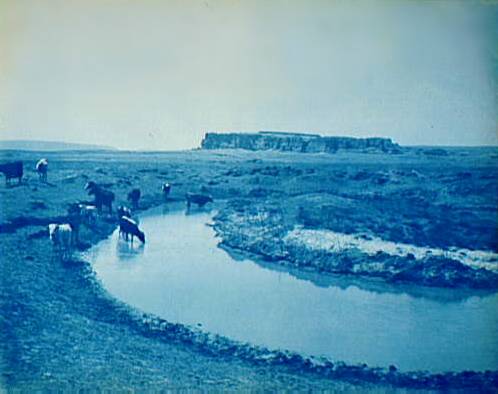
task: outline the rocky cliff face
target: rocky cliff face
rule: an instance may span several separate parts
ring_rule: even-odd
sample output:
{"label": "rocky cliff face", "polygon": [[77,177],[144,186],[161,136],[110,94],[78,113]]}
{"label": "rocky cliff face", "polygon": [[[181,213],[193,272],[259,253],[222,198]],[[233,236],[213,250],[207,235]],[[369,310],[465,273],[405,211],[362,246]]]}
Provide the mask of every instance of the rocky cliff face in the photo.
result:
{"label": "rocky cliff face", "polygon": [[308,153],[317,153],[322,152],[329,153],[333,153],[339,150],[347,150],[376,151],[390,153],[401,153],[400,146],[388,138],[363,138],[341,137],[324,137],[314,134],[307,134],[276,132],[262,132],[256,133],[229,133],[225,134],[217,133],[207,133],[201,144],[202,149],[236,149],[259,150],[269,150],[288,151]]}

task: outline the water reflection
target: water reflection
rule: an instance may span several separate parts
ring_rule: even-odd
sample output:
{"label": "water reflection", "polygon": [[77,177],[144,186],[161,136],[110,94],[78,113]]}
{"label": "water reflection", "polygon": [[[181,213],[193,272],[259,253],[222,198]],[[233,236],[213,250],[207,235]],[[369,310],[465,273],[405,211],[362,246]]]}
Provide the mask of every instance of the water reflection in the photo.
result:
{"label": "water reflection", "polygon": [[[423,298],[434,301],[441,302],[461,302],[473,297],[485,297],[494,294],[493,290],[440,288],[423,286],[418,286],[406,283],[386,283],[383,279],[371,278],[360,278],[349,275],[339,275],[328,273],[319,273],[311,271],[307,271],[277,262],[269,262],[260,257],[255,255],[250,255],[251,261],[255,263],[264,269],[276,272],[287,273],[298,279],[310,282],[316,286],[324,288],[336,287],[345,290],[351,287],[355,287],[362,290],[378,293],[405,294],[415,298]],[[247,254],[223,246],[222,248],[227,252],[234,261],[242,262],[247,261]]]}
{"label": "water reflection", "polygon": [[214,208],[210,207],[200,207],[202,208],[196,207],[190,207],[192,208],[187,208],[183,211],[185,216],[197,216],[204,215],[208,213],[212,213],[214,210]]}
{"label": "water reflection", "polygon": [[123,261],[132,260],[136,258],[144,253],[145,245],[138,240],[135,240],[133,243],[129,241],[124,240],[123,238],[118,236],[119,239],[116,243],[116,253],[118,258]]}
{"label": "water reflection", "polygon": [[162,215],[165,215],[171,212],[170,206],[169,206],[166,202],[162,205],[161,210]]}

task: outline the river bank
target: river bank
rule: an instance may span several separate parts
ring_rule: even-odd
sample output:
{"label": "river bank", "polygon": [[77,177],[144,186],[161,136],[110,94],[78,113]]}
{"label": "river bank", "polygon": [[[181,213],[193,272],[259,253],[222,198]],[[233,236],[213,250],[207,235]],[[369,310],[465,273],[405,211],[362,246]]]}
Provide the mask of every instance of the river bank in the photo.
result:
{"label": "river bank", "polygon": [[489,251],[449,250],[421,247],[376,239],[362,234],[355,235],[339,233],[324,229],[307,228],[301,225],[293,224],[302,220],[298,215],[304,215],[299,211],[296,218],[288,219],[281,209],[275,208],[275,204],[263,204],[257,207],[246,201],[235,200],[230,202],[226,208],[215,217],[214,227],[224,246],[243,251],[248,251],[279,265],[326,273],[380,278],[390,283],[403,282],[438,287],[455,287],[498,290],[498,254]]}

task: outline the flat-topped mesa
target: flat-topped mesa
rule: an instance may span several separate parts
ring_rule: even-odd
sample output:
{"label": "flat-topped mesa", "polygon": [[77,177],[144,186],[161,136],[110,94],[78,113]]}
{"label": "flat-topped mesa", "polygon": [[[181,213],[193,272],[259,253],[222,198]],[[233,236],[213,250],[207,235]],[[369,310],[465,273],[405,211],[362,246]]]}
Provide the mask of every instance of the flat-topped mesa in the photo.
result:
{"label": "flat-topped mesa", "polygon": [[261,131],[257,133],[207,133],[201,143],[201,149],[243,149],[256,151],[257,150],[270,150],[300,152],[305,153],[334,153],[340,150],[353,150],[368,151],[391,153],[401,153],[400,146],[388,138],[372,137],[374,138],[361,138],[330,136],[323,137],[317,134],[267,131]]}

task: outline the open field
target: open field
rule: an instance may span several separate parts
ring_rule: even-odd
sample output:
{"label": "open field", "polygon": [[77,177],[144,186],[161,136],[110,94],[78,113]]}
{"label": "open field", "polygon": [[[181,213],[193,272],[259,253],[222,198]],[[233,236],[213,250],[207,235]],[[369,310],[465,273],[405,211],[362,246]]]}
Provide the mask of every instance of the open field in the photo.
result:
{"label": "open field", "polygon": [[[337,372],[329,375],[293,362],[264,363],[236,353],[202,346],[183,329],[161,336],[131,312],[127,306],[109,297],[99,286],[92,273],[91,266],[80,261],[62,263],[54,259],[46,228],[48,223],[65,221],[68,203],[91,200],[83,189],[87,181],[94,180],[116,193],[115,207],[126,203],[127,192],[135,186],[142,190],[141,211],[163,203],[160,186],[165,182],[173,184],[168,204],[183,200],[187,191],[209,193],[214,197],[219,213],[215,219],[215,227],[226,248],[263,257],[272,265],[300,271],[311,270],[331,274],[377,278],[401,289],[407,284],[428,286],[454,287],[456,298],[460,291],[497,290],[497,273],[498,156],[493,149],[447,148],[444,155],[424,148],[412,148],[399,155],[348,153],[307,155],[292,153],[227,151],[197,151],[154,153],[118,152],[43,152],[1,151],[0,162],[22,159],[25,165],[25,178],[20,186],[0,187],[1,291],[1,341],[3,345],[2,375],[5,386],[28,391],[37,388],[91,388],[155,389],[162,388],[267,389],[384,391],[402,387],[442,388],[447,387],[492,388],[498,385],[496,373],[447,376],[415,383],[401,375]],[[84,249],[109,235],[116,225],[115,216],[102,215],[95,227],[81,227],[79,248]],[[48,183],[41,183],[33,170],[40,156],[49,160]]]}

